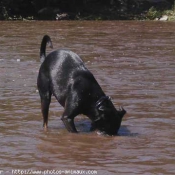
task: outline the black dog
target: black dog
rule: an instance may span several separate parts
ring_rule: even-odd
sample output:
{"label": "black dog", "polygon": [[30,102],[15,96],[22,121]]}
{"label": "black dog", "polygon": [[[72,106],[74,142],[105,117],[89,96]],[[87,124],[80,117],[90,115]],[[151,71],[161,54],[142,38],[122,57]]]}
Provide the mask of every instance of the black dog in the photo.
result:
{"label": "black dog", "polygon": [[42,40],[40,52],[40,56],[42,63],[39,72],[37,83],[41,99],[41,107],[44,123],[43,122],[44,127],[47,127],[48,121],[48,115],[49,107],[51,100],[51,95],[53,94],[61,105],[65,108],[62,116],[62,120],[65,126],[69,132],[77,132],[74,122],[74,118],[79,114],[83,114],[87,116],[91,119],[92,125],[100,131],[104,133],[112,135],[117,133],[120,127],[121,123],[123,117],[126,112],[123,108],[116,110],[113,104],[110,99],[110,97],[106,96],[99,85],[91,72],[84,66],[83,62],[79,56],[75,53],[69,50],[57,50],[52,52],[46,56],[46,45],[49,44],[52,48],[52,43],[49,36],[45,35]]}

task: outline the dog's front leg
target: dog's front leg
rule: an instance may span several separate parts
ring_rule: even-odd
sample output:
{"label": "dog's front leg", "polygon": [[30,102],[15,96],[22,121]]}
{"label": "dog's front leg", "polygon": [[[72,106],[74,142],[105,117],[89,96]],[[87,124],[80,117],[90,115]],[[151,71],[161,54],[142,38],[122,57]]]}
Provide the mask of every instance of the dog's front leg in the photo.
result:
{"label": "dog's front leg", "polygon": [[63,115],[62,118],[61,118],[65,126],[68,131],[73,133],[77,133],[77,132],[74,122],[74,118],[70,118],[70,117]]}

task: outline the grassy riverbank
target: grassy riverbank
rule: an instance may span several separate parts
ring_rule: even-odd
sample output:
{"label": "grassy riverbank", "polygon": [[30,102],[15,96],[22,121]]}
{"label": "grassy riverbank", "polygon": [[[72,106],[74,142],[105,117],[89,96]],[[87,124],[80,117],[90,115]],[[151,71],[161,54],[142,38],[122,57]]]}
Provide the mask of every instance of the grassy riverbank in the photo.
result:
{"label": "grassy riverbank", "polygon": [[173,8],[169,10],[164,10],[160,11],[162,10],[157,10],[153,7],[151,7],[145,15],[144,19],[147,20],[161,20],[161,19],[165,21],[175,21],[175,7],[173,4]]}
{"label": "grassy riverbank", "polygon": [[57,1],[47,1],[51,3],[43,3],[46,1],[34,1],[36,3],[32,3],[33,1],[29,0],[27,5],[26,1],[21,5],[22,0],[18,0],[12,3],[14,0],[7,1],[3,0],[0,4],[0,20],[164,20],[175,21],[175,9],[173,0],[131,0],[112,0],[108,2],[104,1],[92,0],[82,0],[81,3],[77,1],[76,2],[66,0],[64,1],[59,0]]}

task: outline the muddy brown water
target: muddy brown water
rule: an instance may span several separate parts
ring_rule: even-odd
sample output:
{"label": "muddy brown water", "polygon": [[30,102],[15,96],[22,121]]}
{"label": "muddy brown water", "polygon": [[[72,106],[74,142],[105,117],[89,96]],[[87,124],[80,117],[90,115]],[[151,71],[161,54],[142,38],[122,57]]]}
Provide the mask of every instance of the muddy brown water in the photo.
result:
{"label": "muddy brown water", "polygon": [[[81,21],[79,22],[34,22],[0,22],[0,168],[1,174],[12,174],[12,170],[18,169],[23,170],[83,170],[89,173],[89,170],[94,170],[91,174],[96,172],[101,175],[129,174],[140,174],[144,175],[155,174],[175,174],[175,168],[175,53],[175,23],[171,22],[135,22],[131,21],[119,22],[115,21],[97,22],[90,21],[86,22]],[[78,134],[72,134],[67,132],[60,119],[63,109],[53,97],[50,109],[49,126],[48,131],[44,131],[42,127],[42,119],[40,111],[40,101],[37,89],[36,82],[39,66],[40,68],[39,53],[39,49],[41,40],[44,34],[50,35],[53,41],[54,49],[59,48],[67,48],[77,53],[81,56],[89,70],[92,72],[107,95],[111,96],[117,109],[121,104],[127,110],[127,114],[124,118],[119,132],[119,136],[112,137],[99,135],[95,132],[89,132],[90,122],[87,117],[83,116],[76,117],[76,125],[80,133]],[[48,53],[52,50],[47,49]]]}

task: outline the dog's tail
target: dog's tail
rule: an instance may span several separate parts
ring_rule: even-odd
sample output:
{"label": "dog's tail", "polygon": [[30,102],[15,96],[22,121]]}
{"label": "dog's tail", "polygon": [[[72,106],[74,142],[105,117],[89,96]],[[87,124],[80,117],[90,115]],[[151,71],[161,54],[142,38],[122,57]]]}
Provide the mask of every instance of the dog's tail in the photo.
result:
{"label": "dog's tail", "polygon": [[50,48],[53,48],[52,42],[50,37],[47,35],[45,35],[42,40],[40,50],[40,61],[43,62],[45,60],[46,56],[46,48],[47,44]]}

